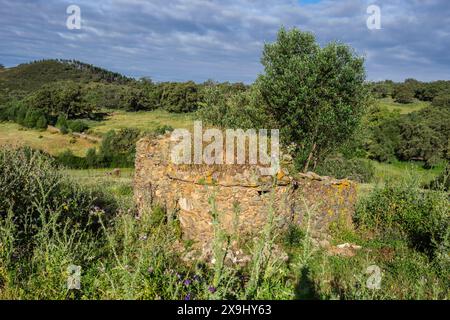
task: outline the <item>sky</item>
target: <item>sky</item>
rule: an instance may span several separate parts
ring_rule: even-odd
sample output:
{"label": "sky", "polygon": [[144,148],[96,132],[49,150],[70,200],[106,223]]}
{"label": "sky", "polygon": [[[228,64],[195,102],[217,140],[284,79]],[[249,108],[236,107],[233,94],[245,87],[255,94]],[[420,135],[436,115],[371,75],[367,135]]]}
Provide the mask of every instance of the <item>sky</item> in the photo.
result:
{"label": "sky", "polygon": [[[101,1],[81,0],[0,0],[0,63],[8,67],[33,60],[54,58],[74,59],[89,63],[136,78],[149,77],[156,81],[180,81],[193,80],[199,82],[210,80],[252,83],[263,69],[260,63],[261,52],[265,43],[273,42],[280,27],[296,28],[314,33],[321,46],[335,40],[352,46],[357,54],[366,57],[367,80],[375,81],[389,79],[396,81],[413,78],[423,81],[450,79],[450,0],[444,0],[206,0],[105,0]],[[70,15],[66,12],[68,5],[77,5],[80,9],[81,29],[68,29],[66,22]],[[366,23],[372,12],[367,13],[368,5],[377,5],[380,9],[380,29],[369,29]]]}

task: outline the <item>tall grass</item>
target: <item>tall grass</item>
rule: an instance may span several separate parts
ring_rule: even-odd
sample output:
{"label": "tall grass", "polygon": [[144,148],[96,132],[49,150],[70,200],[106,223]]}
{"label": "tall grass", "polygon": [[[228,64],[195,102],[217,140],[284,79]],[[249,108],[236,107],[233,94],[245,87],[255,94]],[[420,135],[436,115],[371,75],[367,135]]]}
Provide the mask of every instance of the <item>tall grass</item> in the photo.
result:
{"label": "tall grass", "polygon": [[[351,257],[333,255],[327,250],[313,245],[310,220],[318,211],[304,203],[305,224],[280,228],[280,218],[273,205],[268,206],[265,226],[252,239],[238,233],[239,205],[235,206],[233,232],[227,232],[221,222],[222,213],[217,209],[214,192],[210,200],[214,237],[212,244],[213,264],[201,259],[190,261],[183,259],[183,250],[189,249],[180,235],[179,219],[163,219],[169,215],[158,208],[138,216],[130,205],[120,208],[114,200],[73,182],[69,184],[64,172],[56,168],[41,155],[8,149],[2,151],[0,166],[2,174],[0,224],[0,299],[448,299],[450,284],[448,257],[448,199],[446,194],[438,191],[425,191],[407,181],[397,185],[385,185],[371,192],[359,204],[357,214],[357,230],[333,230],[332,245],[350,241],[363,247]],[[381,288],[377,290],[367,288],[367,267],[377,265],[382,271]],[[80,290],[68,288],[69,269],[72,265],[81,267],[81,286]],[[229,257],[237,242],[250,258],[247,264],[234,263]]]}

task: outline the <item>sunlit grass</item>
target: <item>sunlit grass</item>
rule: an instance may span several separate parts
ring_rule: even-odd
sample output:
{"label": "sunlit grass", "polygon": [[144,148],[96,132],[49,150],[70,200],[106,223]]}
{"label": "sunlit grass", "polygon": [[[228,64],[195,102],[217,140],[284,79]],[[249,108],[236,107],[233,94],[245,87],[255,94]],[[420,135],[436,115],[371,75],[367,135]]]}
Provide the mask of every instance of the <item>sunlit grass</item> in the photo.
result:
{"label": "sunlit grass", "polygon": [[110,194],[126,207],[132,207],[133,203],[133,183],[134,169],[130,168],[121,168],[119,177],[111,174],[112,169],[103,169],[65,170],[66,174],[70,176],[81,185],[87,188],[95,188],[104,190],[109,194]]}
{"label": "sunlit grass", "polygon": [[435,179],[443,170],[443,166],[437,166],[432,169],[427,169],[423,168],[423,163],[417,162],[403,162],[385,163],[381,163],[373,161],[375,168],[375,182],[384,182],[389,179],[397,180],[402,178],[408,175],[414,174],[422,184],[428,183]]}
{"label": "sunlit grass", "polygon": [[136,128],[143,131],[151,131],[161,126],[167,125],[176,128],[190,128],[193,126],[194,116],[191,114],[176,114],[161,110],[132,112],[118,111],[116,110],[111,112],[104,121],[92,123],[90,132],[97,135],[101,135],[111,130],[116,130],[126,128]]}
{"label": "sunlit grass", "polygon": [[7,145],[24,146],[28,146],[35,149],[41,150],[53,155],[56,155],[66,150],[71,150],[75,155],[84,156],[87,149],[88,149],[96,145],[92,142],[81,138],[75,138],[68,134],[64,135],[57,133],[52,133],[48,131],[42,131],[25,128],[15,123],[9,122],[0,122],[0,146]]}
{"label": "sunlit grass", "polygon": [[391,98],[386,98],[382,99],[376,100],[380,107],[386,107],[388,110],[393,111],[397,110],[402,114],[406,114],[421,110],[422,109],[430,105],[430,103],[428,102],[416,100],[412,103],[408,104],[403,104],[397,103]]}
{"label": "sunlit grass", "polygon": [[389,180],[401,180],[408,176],[414,175],[418,180],[421,185],[427,184],[434,180],[444,169],[444,165],[439,165],[431,169],[425,169],[422,162],[402,162],[398,161],[391,163],[381,163],[377,161],[371,161],[375,168],[374,178],[372,183],[366,183],[358,184],[358,195],[362,197],[373,189],[376,184],[383,184]]}

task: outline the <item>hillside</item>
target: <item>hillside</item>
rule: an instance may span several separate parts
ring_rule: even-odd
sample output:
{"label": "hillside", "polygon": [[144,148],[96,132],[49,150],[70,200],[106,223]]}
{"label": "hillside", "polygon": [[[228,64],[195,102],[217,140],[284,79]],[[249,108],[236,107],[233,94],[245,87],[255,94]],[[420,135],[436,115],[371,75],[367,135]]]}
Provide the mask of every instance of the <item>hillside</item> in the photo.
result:
{"label": "hillside", "polygon": [[66,80],[72,80],[78,82],[99,82],[123,84],[134,81],[118,73],[113,72],[88,64],[73,60],[41,60],[19,65],[15,67],[4,69],[0,73],[0,103],[7,101],[9,96],[22,96],[27,93],[34,91],[46,84]]}

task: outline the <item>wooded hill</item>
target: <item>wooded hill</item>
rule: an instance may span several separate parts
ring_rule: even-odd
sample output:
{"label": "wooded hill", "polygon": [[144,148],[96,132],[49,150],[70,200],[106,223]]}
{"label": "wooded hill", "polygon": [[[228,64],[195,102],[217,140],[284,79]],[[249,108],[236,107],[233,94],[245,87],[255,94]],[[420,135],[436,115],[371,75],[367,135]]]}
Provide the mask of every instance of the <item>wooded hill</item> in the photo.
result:
{"label": "wooded hill", "polygon": [[70,80],[83,83],[94,82],[98,82],[124,84],[134,81],[118,73],[113,72],[88,64],[74,60],[42,60],[18,65],[11,68],[5,68],[0,74],[0,102],[6,102],[9,97],[21,97],[40,88],[44,85],[60,81],[65,81]]}

